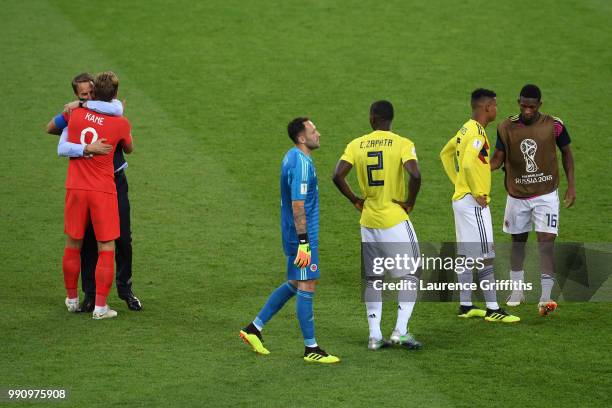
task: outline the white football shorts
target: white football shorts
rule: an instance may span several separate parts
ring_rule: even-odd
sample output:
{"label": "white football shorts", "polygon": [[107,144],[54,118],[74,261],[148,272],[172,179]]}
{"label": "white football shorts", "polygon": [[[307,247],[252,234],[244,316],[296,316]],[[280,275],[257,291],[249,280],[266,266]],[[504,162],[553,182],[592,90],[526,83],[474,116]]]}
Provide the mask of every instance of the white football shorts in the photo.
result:
{"label": "white football shorts", "polygon": [[454,214],[457,248],[457,254],[475,259],[478,258],[490,259],[495,257],[491,214],[489,206],[482,208],[471,194],[467,194],[462,198],[453,202],[452,205]]}
{"label": "white football shorts", "polygon": [[503,231],[510,234],[519,234],[532,231],[535,226],[535,232],[542,232],[551,233],[557,235],[559,223],[559,199],[557,190],[547,194],[526,199],[518,199],[508,195],[506,205],[504,218]]}
{"label": "white football shorts", "polygon": [[[376,256],[395,259],[397,255],[403,257],[405,255],[415,261],[403,264],[403,269],[391,269],[391,275],[396,278],[416,273],[420,264],[422,261],[417,237],[412,224],[408,219],[386,229],[368,228],[361,225],[362,252],[366,246],[369,250],[375,251]],[[370,256],[373,256],[370,252]]]}

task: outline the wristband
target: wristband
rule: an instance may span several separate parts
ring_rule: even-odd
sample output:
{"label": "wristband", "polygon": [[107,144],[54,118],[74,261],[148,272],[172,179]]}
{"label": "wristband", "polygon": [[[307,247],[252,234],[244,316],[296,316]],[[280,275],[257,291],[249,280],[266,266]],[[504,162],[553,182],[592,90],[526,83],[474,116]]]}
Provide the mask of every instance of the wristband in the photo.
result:
{"label": "wristband", "polygon": [[302,233],[304,234],[298,234],[298,238],[299,244],[304,244],[308,243],[308,234],[306,233]]}

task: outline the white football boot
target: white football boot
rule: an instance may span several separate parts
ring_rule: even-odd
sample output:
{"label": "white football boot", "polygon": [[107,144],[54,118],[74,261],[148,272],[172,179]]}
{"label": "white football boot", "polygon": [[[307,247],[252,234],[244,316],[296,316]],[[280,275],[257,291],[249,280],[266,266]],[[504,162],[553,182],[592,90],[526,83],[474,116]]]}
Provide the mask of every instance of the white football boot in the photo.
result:
{"label": "white football boot", "polygon": [[508,298],[507,297],[506,305],[510,307],[516,307],[525,302],[525,297],[523,291],[512,291],[512,292]]}
{"label": "white football boot", "polygon": [[99,320],[104,319],[113,318],[117,316],[117,312],[111,309],[107,305],[105,310],[101,312],[97,312],[94,310],[92,317],[95,320]]}
{"label": "white football boot", "polygon": [[370,337],[368,343],[368,349],[374,351],[384,348],[386,348],[390,346],[391,345],[387,340],[383,338],[379,340],[376,339],[372,337]]}
{"label": "white football boot", "polygon": [[422,343],[417,340],[412,334],[408,332],[404,335],[401,335],[399,331],[394,329],[391,336],[390,335],[390,340],[392,344],[399,345],[408,349],[413,350],[418,350],[422,348]]}
{"label": "white football boot", "polygon": [[73,313],[79,312],[79,302],[78,298],[72,299],[66,298],[65,300],[65,304],[67,308],[68,312]]}

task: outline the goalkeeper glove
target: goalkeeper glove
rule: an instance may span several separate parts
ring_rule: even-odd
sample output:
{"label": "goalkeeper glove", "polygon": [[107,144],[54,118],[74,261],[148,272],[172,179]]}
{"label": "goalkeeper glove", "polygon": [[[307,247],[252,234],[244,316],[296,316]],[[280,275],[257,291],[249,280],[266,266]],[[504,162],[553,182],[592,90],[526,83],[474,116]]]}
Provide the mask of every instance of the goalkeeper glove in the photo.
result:
{"label": "goalkeeper glove", "polygon": [[311,260],[311,252],[307,234],[300,234],[298,237],[299,244],[297,254],[295,259],[294,264],[300,268],[305,268],[310,264]]}

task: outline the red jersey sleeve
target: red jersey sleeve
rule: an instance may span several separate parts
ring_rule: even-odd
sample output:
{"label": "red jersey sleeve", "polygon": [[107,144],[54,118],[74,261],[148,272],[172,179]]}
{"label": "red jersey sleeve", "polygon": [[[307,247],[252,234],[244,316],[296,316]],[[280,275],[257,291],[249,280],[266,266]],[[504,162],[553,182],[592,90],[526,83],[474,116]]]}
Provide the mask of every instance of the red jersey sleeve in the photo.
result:
{"label": "red jersey sleeve", "polygon": [[126,119],[124,123],[122,135],[121,139],[122,139],[124,144],[131,144],[132,142],[131,129],[131,125],[127,119]]}

